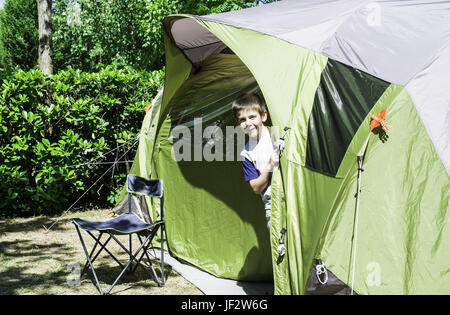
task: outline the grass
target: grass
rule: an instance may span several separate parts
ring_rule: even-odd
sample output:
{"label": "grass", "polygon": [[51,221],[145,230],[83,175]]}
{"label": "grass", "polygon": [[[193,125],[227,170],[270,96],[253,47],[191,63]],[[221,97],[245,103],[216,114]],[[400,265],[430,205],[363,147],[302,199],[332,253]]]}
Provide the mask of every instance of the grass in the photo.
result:
{"label": "grass", "polygon": [[[108,218],[105,210],[95,210],[83,212],[72,213],[60,218],[51,218],[43,216],[21,219],[0,220],[0,295],[89,295],[98,293],[92,273],[89,271],[79,278],[79,271],[83,268],[86,258],[74,226],[69,219],[75,217],[96,221],[101,221]],[[124,274],[111,293],[117,295],[199,295],[203,294],[199,289],[175,272],[170,266],[166,265],[166,283],[164,287],[158,287],[147,271],[142,268],[138,268],[133,275]],[[97,259],[94,264],[103,290],[107,290],[121,270],[120,266],[104,252]],[[122,261],[126,263],[126,256],[118,246],[113,246],[111,251]],[[83,237],[89,250],[93,246],[94,242],[90,236]],[[138,249],[137,237],[133,248]],[[45,229],[49,227],[58,220],[49,231]],[[159,275],[159,270],[154,262],[155,269]],[[123,244],[128,244],[126,238]]]}

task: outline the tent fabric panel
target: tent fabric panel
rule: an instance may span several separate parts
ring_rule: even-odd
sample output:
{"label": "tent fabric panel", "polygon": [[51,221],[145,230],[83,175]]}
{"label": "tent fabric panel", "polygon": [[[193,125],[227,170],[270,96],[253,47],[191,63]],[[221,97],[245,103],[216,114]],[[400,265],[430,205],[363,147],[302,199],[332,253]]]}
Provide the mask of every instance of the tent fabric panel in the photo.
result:
{"label": "tent fabric panel", "polygon": [[297,114],[298,106],[308,106],[312,101],[322,71],[327,59],[323,56],[273,37],[258,33],[253,31],[200,20],[198,21],[225,43],[242,61],[248,68],[256,79],[266,102],[274,129],[282,130],[286,126],[291,127],[291,119]]}
{"label": "tent fabric panel", "polygon": [[190,18],[184,18],[187,16],[179,15],[177,16],[172,16],[168,17],[163,20],[166,32],[171,38],[176,47],[178,47],[195,67],[199,67],[204,60],[208,57],[219,52],[225,48],[225,45],[213,34]]}
{"label": "tent fabric panel", "polygon": [[203,62],[201,71],[191,74],[190,78],[181,86],[173,96],[171,100],[166,114],[171,116],[173,127],[180,126],[191,128],[196,124],[196,119],[200,119],[202,123],[208,125],[212,124],[222,129],[223,137],[226,133],[226,127],[237,127],[237,122],[231,110],[232,103],[240,94],[248,92],[259,92],[259,88],[254,78],[248,69],[236,55],[232,54],[219,54],[211,56]]}
{"label": "tent fabric panel", "polygon": [[316,93],[312,110],[308,122],[308,133],[305,166],[312,170],[320,172],[329,176],[336,176],[337,171],[351,141],[366,115],[389,85],[388,83],[358,70],[329,59],[327,65],[322,72],[321,80]]}
{"label": "tent fabric panel", "polygon": [[[165,113],[166,107],[172,97],[177,90],[188,78],[193,68],[191,63],[185,56],[174,44],[165,31],[164,34],[164,43],[166,58],[166,64],[165,79],[164,90],[161,107],[158,114],[162,115]],[[165,119],[159,119],[158,115],[158,129],[160,124]]]}
{"label": "tent fabric panel", "polygon": [[248,9],[201,17],[197,18],[253,30],[273,36],[299,46],[312,50],[389,82],[407,87],[422,120],[449,175],[450,175],[450,125],[448,101],[441,94],[449,92],[441,85],[450,79],[448,70],[450,63],[450,3],[446,1],[346,1],[285,1]]}
{"label": "tent fabric panel", "polygon": [[190,18],[186,15],[176,15],[167,17],[163,21],[166,32],[171,38],[176,46],[181,50],[186,50],[199,48],[221,42],[214,34],[210,32],[199,24],[194,22],[194,20]]}
{"label": "tent fabric panel", "polygon": [[[171,141],[160,141],[158,157],[155,167],[160,177],[164,179],[167,234],[169,248],[174,256],[218,277],[238,280],[253,281],[270,281],[272,277],[272,269],[268,235],[263,208],[260,198],[251,191],[243,179],[240,162],[224,162],[188,161],[176,162],[173,158],[173,146]],[[165,129],[170,129],[171,122],[167,120]]]}
{"label": "tent fabric panel", "polygon": [[[340,178],[344,178],[352,168],[355,162],[355,157],[363,155],[368,141],[371,134],[370,130],[371,116],[372,114],[376,114],[385,109],[387,114],[388,120],[390,115],[390,107],[396,97],[403,91],[403,87],[397,85],[391,84],[384,92],[373,107],[370,110],[367,115],[363,120],[350,143],[339,167],[336,177]],[[382,132],[378,129],[374,129],[374,132],[380,139],[387,134]]]}
{"label": "tent fabric panel", "polygon": [[144,177],[149,178],[151,175],[151,161],[150,156],[151,158],[155,143],[156,131],[158,121],[157,120],[159,116],[159,112],[161,108],[163,93],[164,89],[161,89],[154,98],[151,103],[152,106],[146,114],[145,114],[139,136],[139,143],[137,152],[136,157],[138,158],[137,165],[139,165],[138,169],[134,170],[134,165],[135,161],[130,171],[131,174],[139,174]]}
{"label": "tent fabric panel", "polygon": [[[289,253],[287,252],[283,255],[278,252],[277,249],[281,244],[282,230],[287,227],[286,216],[286,197],[283,184],[283,176],[280,167],[274,169],[272,176],[272,182],[271,191],[272,195],[271,204],[271,218],[270,235],[272,255],[272,260],[274,280],[274,294],[279,295],[293,294],[290,288],[289,259]],[[285,169],[287,161],[286,159],[281,159],[280,164],[284,170]],[[288,237],[285,232],[283,242],[285,245],[289,242]]]}
{"label": "tent fabric panel", "polygon": [[305,294],[306,285],[309,277],[311,268],[320,238],[322,230],[325,224],[336,195],[342,183],[342,180],[327,176],[310,170],[296,163],[288,161],[287,166],[283,170],[284,187],[286,198],[286,205],[287,253],[289,260],[289,266],[290,288],[292,294]]}
{"label": "tent fabric panel", "polygon": [[[444,72],[450,64],[450,26],[448,22],[450,18],[450,3],[444,0],[434,1],[357,1],[351,0],[337,1],[331,0],[317,1],[313,0],[303,1],[286,0],[243,10],[198,17],[196,19],[223,24],[256,31],[314,51],[392,83],[408,87],[419,114],[450,176],[450,158],[448,142],[450,130],[450,119],[448,119],[448,107],[445,98],[438,96],[445,92],[440,83],[445,82],[449,74]],[[439,117],[438,123],[434,123],[435,117]]]}
{"label": "tent fabric panel", "polygon": [[[447,263],[450,259],[450,233],[448,229],[448,211],[450,204],[449,190],[450,186],[449,178],[432,144],[407,92],[403,89],[392,102],[387,113],[387,119],[391,127],[384,142],[375,134],[370,135],[366,153],[364,158],[360,198],[358,234],[356,249],[355,280],[353,287],[358,294],[444,294],[449,292],[450,275]],[[350,262],[355,204],[357,166],[355,162],[339,193],[340,197],[333,206],[332,213],[322,236],[321,246],[316,256],[321,257],[329,270],[349,285],[353,266]],[[377,110],[386,104],[379,104]]]}
{"label": "tent fabric panel", "polygon": [[[321,52],[330,58],[335,59],[372,74],[387,81],[407,87],[419,114],[448,173],[450,176],[450,122],[449,91],[441,85],[450,79],[449,71],[450,65],[450,3],[446,1],[388,1],[371,3],[372,10],[367,12],[362,11],[348,19],[322,47]],[[377,20],[370,20],[374,14],[378,15]]]}
{"label": "tent fabric panel", "polygon": [[333,0],[307,1],[286,0],[248,9],[197,17],[201,19],[256,31],[282,39],[299,46],[316,51],[350,66],[366,72],[392,83],[404,85],[431,60],[437,51],[450,43],[450,2],[442,0],[430,2],[425,0],[417,1],[359,1],[351,0],[337,1]]}
{"label": "tent fabric panel", "polygon": [[[337,16],[349,16],[354,10],[367,2],[358,0],[337,1],[323,0],[306,0],[302,1],[292,0],[284,0],[275,3],[271,3],[242,10],[233,11],[198,17],[204,20],[252,30],[277,37],[282,38],[296,32],[296,31],[309,28],[318,24],[326,23]],[[301,37],[296,35],[291,42],[297,44]],[[309,49],[307,45],[299,45]]]}
{"label": "tent fabric panel", "polygon": [[[218,277],[252,281],[270,281],[272,277],[270,246],[266,225],[264,208],[259,196],[253,193],[244,179],[240,162],[236,159],[240,151],[233,147],[233,156],[228,159],[226,148],[219,149],[219,144],[226,145],[226,141],[222,142],[227,135],[227,127],[233,127],[236,123],[231,110],[231,102],[241,93],[259,91],[255,80],[247,68],[235,54],[218,54],[209,57],[203,62],[200,71],[192,72],[173,94],[165,109],[164,120],[159,131],[152,160],[154,164],[152,168],[154,176],[164,179],[165,201],[168,243],[171,252],[174,256]],[[209,127],[217,133],[219,142],[205,134]],[[183,147],[181,151],[190,153],[185,156],[177,156],[179,146]],[[213,159],[209,162],[205,153],[213,153]],[[182,131],[179,135],[177,129]]]}
{"label": "tent fabric panel", "polygon": [[[325,224],[336,195],[343,181],[338,179],[314,172],[286,158],[289,150],[298,150],[299,144],[294,142],[287,141],[280,163],[281,167],[276,169],[273,174],[272,185],[271,237],[274,273],[274,282],[275,294],[304,294],[315,254],[319,243],[322,229]],[[280,232],[283,227],[287,230],[284,241],[286,248],[286,254],[281,258],[276,250],[279,244]]]}
{"label": "tent fabric panel", "polygon": [[354,11],[322,46],[320,52],[331,58],[339,61],[395,84],[404,85],[422,69],[428,61],[435,55],[437,51],[450,42],[450,26],[448,22],[450,18],[450,3],[446,1],[423,1],[369,1]]}
{"label": "tent fabric panel", "polygon": [[412,99],[419,115],[447,171],[447,173],[450,177],[450,89],[446,87],[446,82],[450,82],[450,44],[436,54],[431,62],[409,82],[405,87]]}
{"label": "tent fabric panel", "polygon": [[[151,103],[153,106],[145,115],[140,129],[138,145],[134,159],[130,169],[128,173],[148,178],[152,177],[152,170],[151,168],[153,151],[156,139],[157,120],[159,116],[159,111],[161,107],[163,93],[163,89],[161,89],[154,98]],[[117,214],[127,211],[127,195],[128,195],[125,182],[115,207],[112,211]],[[157,208],[147,206],[155,199],[148,196],[144,196],[146,203],[146,207],[152,210],[145,214],[149,216],[149,222],[154,222],[159,212],[159,200]]]}

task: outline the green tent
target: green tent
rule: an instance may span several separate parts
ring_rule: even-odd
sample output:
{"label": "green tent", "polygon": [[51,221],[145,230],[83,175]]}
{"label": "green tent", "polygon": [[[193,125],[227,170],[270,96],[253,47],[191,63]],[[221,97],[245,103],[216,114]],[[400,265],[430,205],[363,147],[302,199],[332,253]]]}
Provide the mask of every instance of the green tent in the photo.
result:
{"label": "green tent", "polygon": [[[450,292],[450,233],[448,227],[450,156],[450,91],[443,82],[450,82],[450,3],[443,1],[339,1],[321,0],[291,1],[285,0],[248,9],[206,16],[175,15],[165,18],[166,83],[143,122],[138,151],[130,173],[164,180],[168,245],[173,256],[219,277],[250,281],[274,281],[276,294],[356,293],[361,294],[429,294]],[[271,129],[276,136],[286,138],[280,165],[272,175],[272,215],[270,233],[266,227],[262,201],[244,181],[239,156],[242,142],[231,111],[231,101],[244,92],[262,93],[268,107]],[[390,128],[387,132],[379,127],[371,130],[371,116],[383,111]],[[157,217],[157,207],[148,203],[150,217]]]}

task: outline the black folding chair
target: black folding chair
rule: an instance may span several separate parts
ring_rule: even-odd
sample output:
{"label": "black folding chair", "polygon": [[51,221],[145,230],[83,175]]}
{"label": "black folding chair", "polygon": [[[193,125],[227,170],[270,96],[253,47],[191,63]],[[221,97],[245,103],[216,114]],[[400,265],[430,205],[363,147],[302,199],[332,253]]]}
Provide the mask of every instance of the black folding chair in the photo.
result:
{"label": "black folding chair", "polygon": [[[164,213],[164,204],[162,180],[144,178],[133,175],[127,175],[127,181],[128,203],[128,212],[124,213],[117,217],[103,222],[96,222],[88,221],[76,218],[72,220],[75,226],[87,259],[87,261],[79,278],[86,272],[89,266],[94,276],[100,294],[109,294],[127,269],[131,274],[140,266],[147,270],[141,262],[144,255],[146,256],[151,270],[150,274],[154,279],[160,288],[165,284],[164,269],[164,232],[165,228]],[[115,280],[106,293],[102,291],[93,263],[104,249],[123,269]],[[160,199],[160,216],[159,220],[152,223],[147,223],[131,211],[132,197],[136,194],[142,194]],[[162,276],[158,277],[150,259],[148,252],[152,247],[152,243],[159,229],[161,232],[160,264]],[[106,247],[112,238],[129,256],[128,263],[124,266]],[[85,231],[96,241],[90,253],[88,253],[85,243],[80,232],[80,228]],[[132,251],[132,237],[133,233],[137,235],[140,245],[134,253]],[[129,248],[127,248],[117,239],[119,235],[129,235]],[[109,236],[103,244],[100,240],[104,233]],[[98,244],[100,246],[99,250],[95,253]],[[133,261],[137,264],[133,267]],[[141,253],[140,257],[137,256]]]}

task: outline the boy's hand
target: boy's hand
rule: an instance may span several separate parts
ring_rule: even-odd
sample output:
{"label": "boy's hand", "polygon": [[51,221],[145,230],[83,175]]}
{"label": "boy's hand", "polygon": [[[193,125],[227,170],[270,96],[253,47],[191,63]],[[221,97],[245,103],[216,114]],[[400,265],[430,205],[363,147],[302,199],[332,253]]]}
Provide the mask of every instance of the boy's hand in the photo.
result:
{"label": "boy's hand", "polygon": [[279,150],[277,149],[275,149],[270,156],[268,164],[269,170],[267,171],[272,172],[274,167],[279,165]]}
{"label": "boy's hand", "polygon": [[273,144],[274,148],[279,150],[279,153],[283,151],[284,147],[285,144],[283,139],[279,139]]}
{"label": "boy's hand", "polygon": [[261,194],[270,182],[271,178],[271,173],[273,172],[273,168],[279,164],[279,153],[278,149],[275,149],[271,154],[269,158],[269,160],[267,164],[264,168],[259,177],[255,179],[249,181],[249,183],[251,187],[256,194]]}

